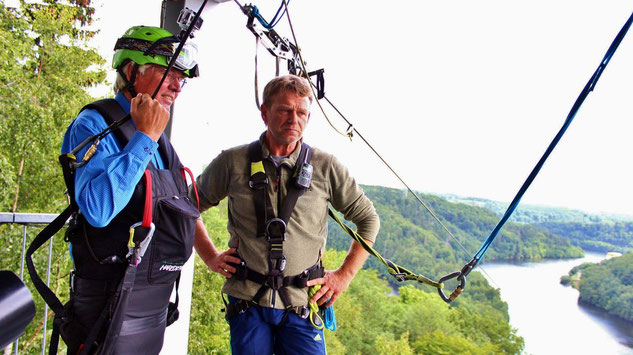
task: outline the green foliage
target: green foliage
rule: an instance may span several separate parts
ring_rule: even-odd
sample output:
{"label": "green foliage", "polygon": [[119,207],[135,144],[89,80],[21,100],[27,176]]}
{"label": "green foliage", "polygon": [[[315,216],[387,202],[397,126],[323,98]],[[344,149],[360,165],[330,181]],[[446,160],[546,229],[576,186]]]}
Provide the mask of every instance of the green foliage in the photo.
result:
{"label": "green foliage", "polygon": [[598,264],[583,264],[581,268],[575,269],[569,272],[581,272],[581,277],[578,288],[580,293],[579,297],[580,301],[585,302],[600,308],[614,315],[626,320],[633,322],[633,268],[630,267],[633,263],[633,253],[624,254],[624,255],[607,260],[605,260]]}
{"label": "green foliage", "polygon": [[50,212],[58,209],[66,203],[63,194],[65,189],[57,160],[65,128],[83,105],[93,100],[85,89],[104,82],[105,72],[100,66],[105,62],[94,49],[88,49],[87,42],[95,33],[82,27],[91,23],[94,9],[89,6],[89,1],[58,2],[51,0],[36,2],[20,2],[20,8],[7,7],[3,0],[0,4],[0,44],[3,49],[0,53],[0,154],[1,210],[13,212]]}
{"label": "green foliage", "polygon": [[[209,270],[200,257],[196,254],[193,288],[192,293],[192,304],[189,331],[189,344],[188,353],[193,354],[230,354],[229,329],[228,324],[224,318],[224,313],[220,311],[224,306],[220,291],[224,281],[224,277]],[[220,249],[225,248],[228,242],[229,236],[226,229],[227,217],[226,201],[222,202],[218,208],[214,208],[207,211],[202,216],[206,228],[214,244]]]}

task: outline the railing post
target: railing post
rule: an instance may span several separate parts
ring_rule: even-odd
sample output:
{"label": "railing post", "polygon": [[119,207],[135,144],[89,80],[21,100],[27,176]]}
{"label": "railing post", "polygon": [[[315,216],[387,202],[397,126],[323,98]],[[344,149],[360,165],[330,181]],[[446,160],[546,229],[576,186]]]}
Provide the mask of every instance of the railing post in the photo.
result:
{"label": "railing post", "polygon": [[[20,274],[20,280],[24,281],[23,280],[23,276],[25,257],[26,243],[27,229],[27,225],[23,225],[23,233],[22,248],[21,253]],[[16,339],[13,346],[14,346],[14,355],[18,355],[18,345],[19,339],[20,338]]]}
{"label": "railing post", "polygon": [[[43,329],[42,338],[42,346],[41,355],[45,355],[46,344],[47,322],[47,318],[48,306],[45,302],[44,313]],[[53,241],[52,237],[49,241],[49,248],[48,259],[47,274],[46,285],[50,287],[50,276],[52,253]]]}

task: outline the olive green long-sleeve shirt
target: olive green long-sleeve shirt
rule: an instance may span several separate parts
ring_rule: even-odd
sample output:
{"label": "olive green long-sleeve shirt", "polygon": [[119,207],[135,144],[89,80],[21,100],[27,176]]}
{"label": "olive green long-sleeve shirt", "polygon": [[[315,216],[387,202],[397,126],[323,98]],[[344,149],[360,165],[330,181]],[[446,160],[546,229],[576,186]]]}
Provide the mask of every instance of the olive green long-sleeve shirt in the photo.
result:
{"label": "olive green long-sleeve shirt", "polygon": [[[314,168],[311,186],[298,200],[287,227],[287,237],[283,245],[283,253],[288,261],[283,275],[290,276],[297,275],[317,262],[326,245],[327,233],[328,203],[345,217],[356,225],[358,233],[365,239],[374,242],[379,229],[379,218],[373,205],[343,165],[332,155],[313,147],[311,162]],[[198,190],[201,212],[215,206],[228,195],[228,229],[230,236],[229,247],[237,248],[239,256],[248,267],[264,275],[268,274],[268,255],[269,245],[266,238],[256,238],[257,220],[253,199],[254,195],[249,186],[250,170],[250,162],[248,156],[248,144],[226,150],[219,154],[196,180]],[[263,134],[259,139],[262,145],[263,163],[269,182],[267,189],[273,209],[278,214],[278,193],[283,204],[287,192],[287,186],[300,152],[300,145],[289,157],[283,158],[277,167],[270,158]],[[238,280],[231,278],[226,280],[222,291],[231,296],[250,301],[261,286],[249,280]],[[308,305],[307,288],[301,289],[291,286],[288,289],[292,306]],[[273,305],[273,291],[269,289],[260,301],[260,305],[266,307],[284,308],[277,294]],[[275,186],[279,177],[279,188]]]}

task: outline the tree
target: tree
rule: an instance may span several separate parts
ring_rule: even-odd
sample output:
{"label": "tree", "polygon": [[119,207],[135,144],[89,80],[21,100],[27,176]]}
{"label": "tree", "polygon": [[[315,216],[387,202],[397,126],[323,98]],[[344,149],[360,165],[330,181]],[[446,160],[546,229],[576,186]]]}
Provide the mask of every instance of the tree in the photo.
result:
{"label": "tree", "polygon": [[0,167],[0,181],[2,185],[2,210],[12,212],[52,212],[65,204],[63,193],[65,189],[57,161],[65,128],[83,105],[93,100],[86,89],[105,82],[104,59],[93,49],[88,47],[87,42],[96,32],[85,29],[92,21],[94,9],[89,6],[90,0],[78,0],[62,1],[46,0],[35,2],[20,1],[20,8],[7,7],[2,0],[0,4],[0,42],[3,49],[0,53]]}
{"label": "tree", "polygon": [[[65,188],[57,159],[65,129],[83,105],[94,100],[86,89],[105,82],[104,59],[93,49],[88,47],[87,41],[94,36],[95,32],[87,29],[94,13],[89,0],[76,0],[56,1],[52,0],[20,1],[19,7],[7,6],[4,0],[0,0],[0,120],[0,207],[3,212],[59,212],[67,203],[63,193]],[[62,301],[68,297],[67,275],[71,265],[66,244],[56,235],[53,253],[53,267],[51,271],[51,289],[61,296]],[[1,226],[0,231],[1,269],[17,270],[20,264],[22,231],[10,226]],[[43,331],[43,302],[35,290],[30,288],[36,302],[38,313],[20,341],[19,353],[28,354],[38,352]],[[34,254],[35,266],[46,265],[46,250]],[[49,340],[52,320],[49,310],[48,322]],[[35,236],[31,227],[30,235]]]}

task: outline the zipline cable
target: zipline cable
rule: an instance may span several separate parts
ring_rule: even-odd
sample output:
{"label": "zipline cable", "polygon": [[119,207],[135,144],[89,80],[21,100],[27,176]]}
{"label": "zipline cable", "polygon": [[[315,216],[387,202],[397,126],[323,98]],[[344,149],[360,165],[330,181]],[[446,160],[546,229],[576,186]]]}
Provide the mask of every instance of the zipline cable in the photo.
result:
{"label": "zipline cable", "polygon": [[[448,228],[439,218],[436,214],[419,196],[416,192],[412,190],[409,186],[391,166],[363,136],[325,95],[324,98],[333,108],[348,125],[347,133],[343,133],[334,126],[325,111],[321,105],[319,100],[316,100],[326,120],[335,131],[341,135],[349,137],[351,141],[354,131],[361,139],[406,188],[415,198],[431,215],[441,226],[454,241],[462,248],[464,252],[469,253],[467,249],[465,248]],[[308,72],[301,54],[290,16],[289,12],[286,8],[286,14],[295,45],[297,46],[299,56],[304,74],[310,83],[314,96],[316,97],[314,85],[307,74]]]}
{"label": "zipline cable", "polygon": [[[431,215],[454,241],[460,246],[465,253],[469,252],[434,212],[409,186],[400,176],[374,148],[342,113],[332,103],[328,98],[324,96],[325,100],[329,103],[348,125],[347,133],[344,133],[337,129],[330,120],[319,100],[315,100],[324,116],[326,120],[335,131],[341,135],[346,136],[351,140],[355,131],[361,139],[387,167],[416,199]],[[361,244],[366,250],[384,263],[389,269],[390,274],[395,276],[391,266],[396,266],[405,271],[408,277],[402,278],[397,277],[399,281],[408,280],[415,280],[437,287],[440,291],[443,287],[442,282],[435,282],[421,275],[416,275],[405,269],[396,265],[389,261],[385,262],[383,258],[373,249],[368,249],[362,242]],[[311,85],[311,89],[314,97],[316,98],[315,87],[310,78],[304,61],[301,52],[287,6],[286,0],[283,0],[286,7],[286,14],[293,39],[296,46],[303,74]],[[330,210],[330,215],[355,239],[357,238],[351,234],[352,230],[341,222],[338,218],[334,217]],[[490,280],[494,283],[493,279],[482,268],[481,270],[487,275]]]}

